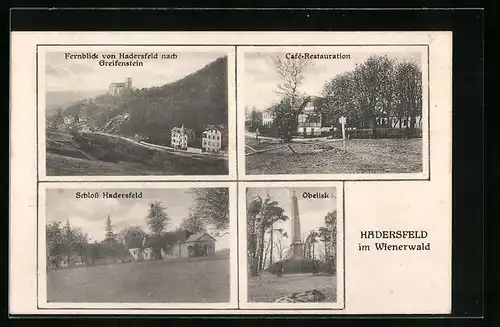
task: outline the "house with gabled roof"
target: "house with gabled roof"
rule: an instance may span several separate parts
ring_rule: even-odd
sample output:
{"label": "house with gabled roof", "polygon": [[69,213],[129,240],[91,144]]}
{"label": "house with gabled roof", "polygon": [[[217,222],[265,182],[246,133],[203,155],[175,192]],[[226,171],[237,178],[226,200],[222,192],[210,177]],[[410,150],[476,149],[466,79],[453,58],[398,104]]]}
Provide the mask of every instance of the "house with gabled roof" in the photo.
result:
{"label": "house with gabled roof", "polygon": [[187,254],[188,257],[211,256],[215,254],[215,244],[216,240],[212,236],[205,232],[201,232],[203,233],[194,234],[189,237],[183,245],[184,250],[182,254]]}
{"label": "house with gabled roof", "polygon": [[202,233],[194,234],[187,230],[181,229],[172,232],[168,232],[157,236],[147,236],[142,239],[131,241],[128,247],[128,251],[136,261],[143,261],[165,259],[173,258],[211,256],[215,254],[215,239],[207,233]]}

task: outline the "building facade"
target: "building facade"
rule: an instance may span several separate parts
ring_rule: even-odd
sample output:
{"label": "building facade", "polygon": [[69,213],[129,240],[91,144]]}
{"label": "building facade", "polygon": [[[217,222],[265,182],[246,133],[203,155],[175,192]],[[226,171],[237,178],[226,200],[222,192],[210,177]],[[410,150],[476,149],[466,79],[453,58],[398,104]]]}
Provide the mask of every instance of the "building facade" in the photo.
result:
{"label": "building facade", "polygon": [[[387,128],[409,128],[411,124],[410,125],[411,121],[408,117],[403,117],[400,119],[396,118],[398,117],[390,116],[392,117],[378,117],[376,118],[376,122],[378,127]],[[422,120],[421,116],[417,116],[413,119],[415,120],[413,126],[415,128],[422,128]]]}
{"label": "building facade", "polygon": [[117,95],[132,90],[132,78],[128,77],[127,77],[125,81],[126,82],[116,82],[110,83],[109,88],[109,93],[113,95]]}
{"label": "building facade", "polygon": [[180,127],[176,127],[172,128],[171,133],[171,146],[177,149],[184,149],[184,150],[188,148],[188,144],[192,141],[194,137],[194,133],[191,129],[187,128],[183,125]]}
{"label": "building facade", "polygon": [[268,128],[273,126],[274,124],[275,117],[274,113],[266,110],[262,114],[262,123],[263,127],[267,127]]}
{"label": "building facade", "polygon": [[321,112],[317,110],[314,106],[311,101],[306,102],[298,116],[297,133],[299,136],[308,137],[317,136],[321,136],[323,131],[322,128],[322,116]]}
{"label": "building facade", "polygon": [[194,257],[213,256],[215,253],[215,239],[207,233],[200,233],[198,234],[194,234],[190,236],[182,246],[182,251],[180,256]]}
{"label": "building facade", "polygon": [[209,126],[202,134],[202,152],[216,152],[225,151],[227,147],[227,133],[225,128],[221,126]]}

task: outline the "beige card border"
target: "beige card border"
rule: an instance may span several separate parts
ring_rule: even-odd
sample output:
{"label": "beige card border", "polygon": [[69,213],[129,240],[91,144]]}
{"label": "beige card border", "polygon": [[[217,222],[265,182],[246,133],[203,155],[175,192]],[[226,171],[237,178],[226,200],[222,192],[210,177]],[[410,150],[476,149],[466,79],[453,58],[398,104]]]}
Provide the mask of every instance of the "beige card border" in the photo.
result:
{"label": "beige card border", "polygon": [[[185,45],[125,44],[99,44],[84,43],[80,44],[37,44],[37,116],[38,172],[38,177],[41,182],[72,181],[173,181],[235,180],[237,176],[236,157],[236,115],[235,82],[235,54],[234,47],[223,45]],[[45,91],[45,73],[46,65],[45,54],[52,51],[73,51],[96,52],[142,51],[153,52],[219,52],[227,54],[227,67],[228,125],[228,174],[214,175],[134,175],[120,176],[100,175],[86,176],[82,175],[50,176],[46,175],[46,140]]]}

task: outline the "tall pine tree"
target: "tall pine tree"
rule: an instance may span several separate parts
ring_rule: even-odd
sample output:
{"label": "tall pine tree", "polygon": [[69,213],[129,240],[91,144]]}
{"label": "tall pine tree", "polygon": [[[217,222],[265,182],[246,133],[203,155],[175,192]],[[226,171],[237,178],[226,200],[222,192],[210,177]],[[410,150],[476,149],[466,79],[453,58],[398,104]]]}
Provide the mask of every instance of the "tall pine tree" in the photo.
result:
{"label": "tall pine tree", "polygon": [[116,234],[115,236],[114,231],[112,223],[110,217],[109,213],[108,216],[106,223],[106,229],[105,240],[110,243],[108,244],[111,246],[115,240]]}

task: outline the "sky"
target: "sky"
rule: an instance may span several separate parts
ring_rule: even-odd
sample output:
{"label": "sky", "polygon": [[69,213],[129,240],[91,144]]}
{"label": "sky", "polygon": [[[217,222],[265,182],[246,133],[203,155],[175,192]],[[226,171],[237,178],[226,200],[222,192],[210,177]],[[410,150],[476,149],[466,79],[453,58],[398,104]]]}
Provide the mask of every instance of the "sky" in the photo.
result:
{"label": "sky", "polygon": [[[67,189],[47,189],[46,210],[47,223],[54,221],[65,222],[68,218],[73,228],[80,228],[94,240],[98,242],[104,240],[106,221],[109,213],[116,234],[125,227],[141,225],[146,232],[149,232],[145,219],[149,211],[150,202],[161,201],[163,206],[166,207],[166,212],[171,219],[167,231],[174,230],[179,227],[183,220],[189,216],[190,209],[194,204],[194,196],[191,189],[156,189],[140,189],[136,191],[143,192],[143,199],[87,199],[76,199],[76,192],[120,192],[127,193],[136,190],[132,189],[87,189],[83,190]],[[217,238],[216,249],[229,248],[230,242],[228,234]]]}
{"label": "sky", "polygon": [[[127,77],[131,77],[132,81],[133,87],[140,88],[164,85],[178,80],[200,69],[219,58],[225,56],[225,53],[217,52],[176,52],[178,59],[171,59],[143,60],[144,64],[142,67],[100,67],[97,60],[75,60],[65,59],[65,52],[48,52],[46,56],[46,91],[83,91],[108,90],[111,82],[124,82]],[[100,56],[104,53],[96,52]]]}
{"label": "sky", "polygon": [[[256,110],[263,111],[279,100],[279,96],[276,92],[277,88],[277,84],[281,83],[280,79],[275,70],[272,58],[276,56],[284,56],[286,53],[270,52],[246,52],[244,62],[244,84],[243,88],[244,102],[244,106],[250,111],[254,106]],[[327,82],[337,75],[354,69],[356,65],[364,62],[369,56],[374,54],[385,55],[392,59],[405,60],[412,60],[421,66],[421,51],[409,50],[405,52],[395,52],[393,51],[385,53],[377,52],[341,52],[345,54],[350,54],[350,59],[328,60],[313,60],[312,64],[304,74],[303,86],[302,84],[298,90],[312,96],[319,96],[326,82]]]}
{"label": "sky", "polygon": [[[247,200],[250,200],[259,195],[264,198],[269,194],[271,198],[278,202],[278,205],[284,209],[284,214],[290,218],[289,220],[274,224],[275,228],[281,228],[287,231],[288,237],[284,239],[285,246],[289,246],[291,238],[292,218],[291,210],[292,206],[291,195],[291,191],[295,190],[298,202],[299,213],[302,239],[312,230],[324,226],[324,218],[327,213],[337,209],[337,200],[336,196],[337,192],[336,187],[288,188],[269,187],[271,188],[248,188],[247,195]],[[331,195],[329,199],[311,199],[302,197],[304,192],[309,192],[313,194],[317,192],[326,192]]]}

